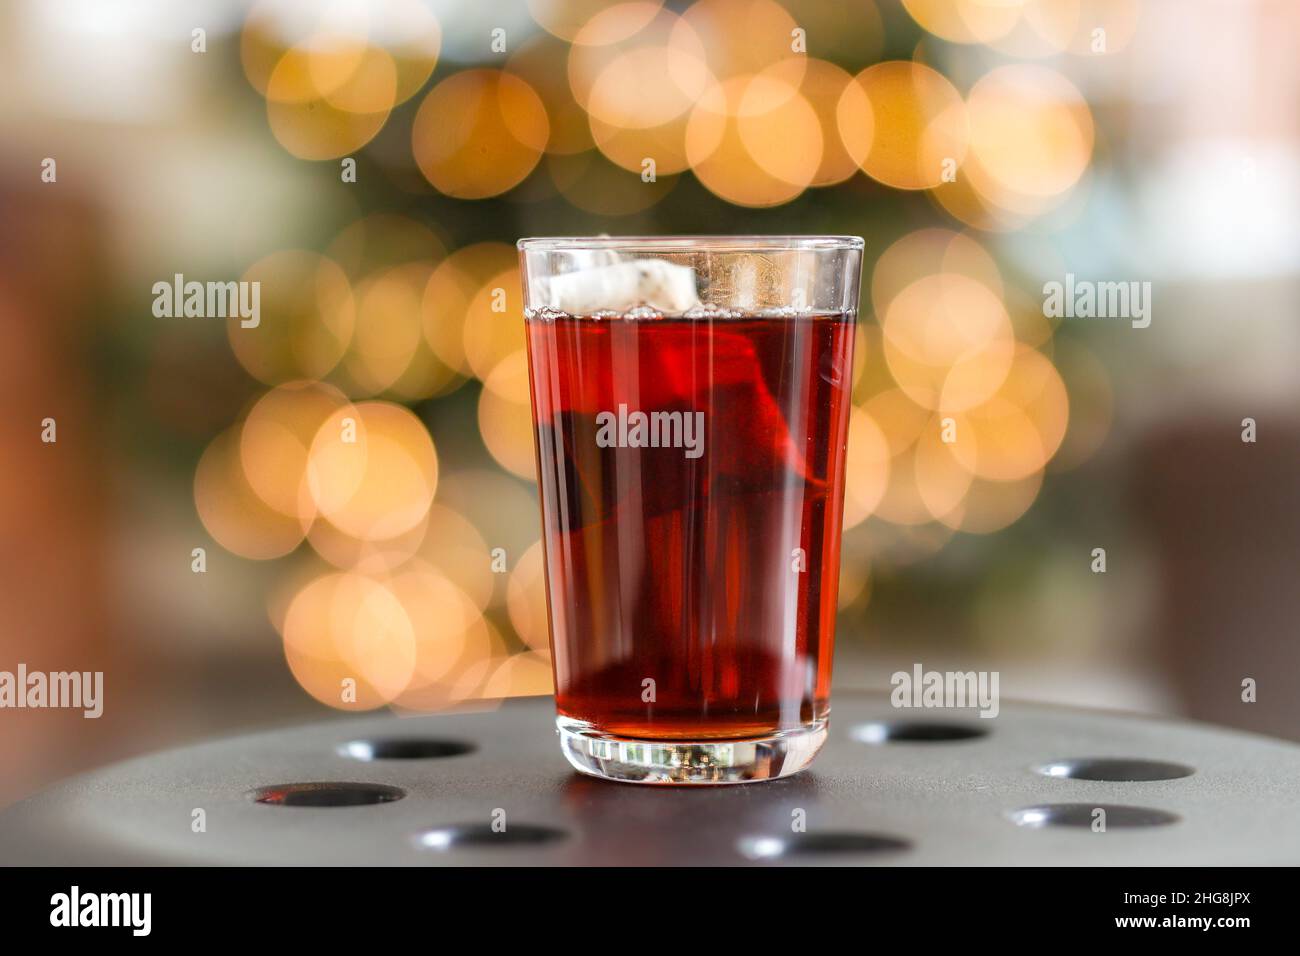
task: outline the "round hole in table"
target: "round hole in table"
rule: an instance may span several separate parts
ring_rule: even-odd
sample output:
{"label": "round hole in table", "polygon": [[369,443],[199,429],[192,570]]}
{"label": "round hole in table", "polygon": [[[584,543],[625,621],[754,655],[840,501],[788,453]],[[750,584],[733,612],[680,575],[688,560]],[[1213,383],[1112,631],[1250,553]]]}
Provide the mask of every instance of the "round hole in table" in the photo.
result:
{"label": "round hole in table", "polygon": [[853,727],[850,733],[852,738],[860,743],[877,744],[912,743],[940,743],[970,741],[988,736],[989,729],[973,722],[917,720],[883,720],[864,723]]}
{"label": "round hole in table", "polygon": [[446,825],[427,829],[416,835],[416,843],[423,848],[439,851],[459,849],[499,848],[510,846],[516,847],[529,845],[538,846],[567,839],[568,835],[565,831],[551,827],[522,823],[510,823],[504,829],[496,830],[488,823]]}
{"label": "round hole in table", "polygon": [[446,739],[391,737],[387,738],[367,738],[351,740],[339,746],[337,751],[343,756],[360,761],[436,759],[465,755],[474,752],[475,746],[469,743]]}
{"label": "round hole in table", "polygon": [[822,831],[781,836],[752,836],[743,838],[739,843],[739,850],[746,857],[754,860],[819,856],[868,854],[903,851],[911,848],[911,841],[885,834],[847,831]]}
{"label": "round hole in table", "polygon": [[1104,811],[1105,830],[1155,827],[1173,824],[1181,820],[1177,814],[1156,808],[1116,804],[1066,803],[1054,803],[1024,807],[1011,812],[1010,817],[1017,825],[1029,828],[1066,827],[1091,829],[1098,818],[1095,812],[1100,809]]}
{"label": "round hole in table", "polygon": [[1035,768],[1038,773],[1055,778],[1107,782],[1143,782],[1173,780],[1191,776],[1195,771],[1192,767],[1177,763],[1136,758],[1067,758],[1046,763]]}

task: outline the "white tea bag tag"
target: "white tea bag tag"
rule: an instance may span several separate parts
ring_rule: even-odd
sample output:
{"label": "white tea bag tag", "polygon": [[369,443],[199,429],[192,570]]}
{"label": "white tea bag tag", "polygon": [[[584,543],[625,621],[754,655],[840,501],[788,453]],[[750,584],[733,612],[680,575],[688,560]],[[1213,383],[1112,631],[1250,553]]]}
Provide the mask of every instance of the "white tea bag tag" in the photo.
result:
{"label": "white tea bag tag", "polygon": [[547,306],[574,316],[604,311],[625,312],[639,306],[648,305],[667,314],[680,314],[699,305],[693,268],[658,259],[642,259],[552,276],[547,283]]}

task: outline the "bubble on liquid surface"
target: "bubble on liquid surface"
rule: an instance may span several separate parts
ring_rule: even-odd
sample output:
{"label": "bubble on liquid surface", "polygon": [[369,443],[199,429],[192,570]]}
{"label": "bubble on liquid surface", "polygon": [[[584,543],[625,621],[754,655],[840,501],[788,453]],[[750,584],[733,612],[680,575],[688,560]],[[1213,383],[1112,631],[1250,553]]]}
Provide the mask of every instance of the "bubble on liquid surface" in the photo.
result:
{"label": "bubble on liquid surface", "polygon": [[535,321],[555,321],[555,320],[568,317],[568,313],[561,310],[546,306],[538,308],[525,308],[524,313],[525,319]]}
{"label": "bubble on liquid surface", "polygon": [[798,308],[791,306],[776,306],[772,307],[766,307],[758,310],[756,314],[760,317],[765,318],[794,318],[804,316],[809,314],[808,310]]}
{"label": "bubble on liquid surface", "polygon": [[664,316],[662,312],[655,308],[646,304],[642,304],[634,307],[623,313],[623,317],[627,320],[645,320],[662,319]]}
{"label": "bubble on liquid surface", "polygon": [[702,304],[687,310],[684,314],[684,318],[691,319],[729,319],[742,317],[743,313],[737,310],[711,304]]}

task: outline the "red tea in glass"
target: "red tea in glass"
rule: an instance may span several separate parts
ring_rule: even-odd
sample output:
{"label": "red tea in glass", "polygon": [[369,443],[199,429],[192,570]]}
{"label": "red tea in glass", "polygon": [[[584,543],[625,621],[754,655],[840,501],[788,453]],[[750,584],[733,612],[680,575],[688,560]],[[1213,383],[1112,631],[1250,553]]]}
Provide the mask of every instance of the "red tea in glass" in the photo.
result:
{"label": "red tea in glass", "polygon": [[806,767],[824,741],[828,714],[860,241],[851,239],[527,240],[521,243],[529,304],[526,318],[558,722],[566,755],[579,771],[637,782],[728,783],[782,776]]}

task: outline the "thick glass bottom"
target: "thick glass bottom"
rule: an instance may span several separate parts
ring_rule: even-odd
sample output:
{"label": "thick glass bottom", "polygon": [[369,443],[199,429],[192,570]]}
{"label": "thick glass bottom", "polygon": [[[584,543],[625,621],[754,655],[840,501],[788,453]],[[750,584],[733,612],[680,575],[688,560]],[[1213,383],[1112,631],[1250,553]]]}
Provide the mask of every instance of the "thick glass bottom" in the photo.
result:
{"label": "thick glass bottom", "polygon": [[584,722],[561,716],[556,720],[562,748],[567,760],[580,772],[605,779],[632,783],[677,785],[749,783],[792,775],[809,766],[827,738],[827,721],[823,719],[795,729],[761,737],[732,740],[656,740],[623,738],[600,732]]}

